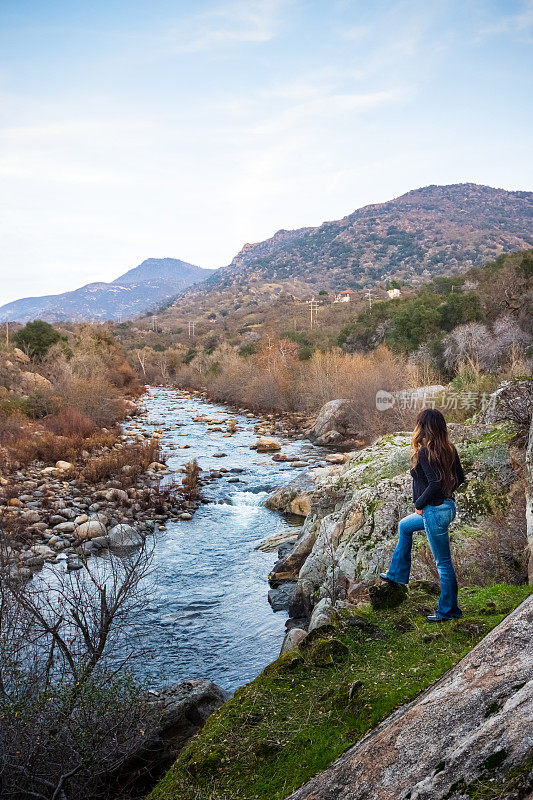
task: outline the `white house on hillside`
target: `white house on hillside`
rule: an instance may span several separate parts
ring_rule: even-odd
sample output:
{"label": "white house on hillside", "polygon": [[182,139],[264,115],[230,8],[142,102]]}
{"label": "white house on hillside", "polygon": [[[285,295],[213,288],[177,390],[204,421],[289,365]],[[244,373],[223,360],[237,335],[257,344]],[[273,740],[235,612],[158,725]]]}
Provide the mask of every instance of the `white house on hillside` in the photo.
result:
{"label": "white house on hillside", "polygon": [[354,293],[353,291],[348,289],[341,292],[335,295],[334,303],[343,302],[351,302],[351,297]]}

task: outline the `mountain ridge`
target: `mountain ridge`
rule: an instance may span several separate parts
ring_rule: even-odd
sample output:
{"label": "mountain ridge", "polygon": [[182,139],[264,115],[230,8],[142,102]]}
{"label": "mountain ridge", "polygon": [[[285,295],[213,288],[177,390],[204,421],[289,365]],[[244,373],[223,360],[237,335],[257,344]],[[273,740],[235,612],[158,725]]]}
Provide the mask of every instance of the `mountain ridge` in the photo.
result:
{"label": "mountain ridge", "polygon": [[332,289],[353,288],[393,277],[409,280],[427,279],[450,270],[465,271],[502,253],[533,246],[533,192],[504,190],[472,183],[441,185],[434,184],[415,189],[386,202],[364,206],[337,220],[326,221],[317,226],[288,230],[282,229],[262,242],[245,244],[228,265],[220,269],[203,287],[217,286],[221,288],[237,283],[245,276],[252,277],[257,273],[267,280],[279,280],[300,277],[319,287],[326,271]]}
{"label": "mountain ridge", "polygon": [[0,307],[0,318],[23,323],[39,317],[50,322],[67,321],[77,322],[86,321],[112,321],[139,316],[164,303],[169,303],[178,294],[194,284],[204,280],[214,272],[180,260],[171,258],[149,258],[111,282],[92,282],[72,291],[56,294],[18,299]]}

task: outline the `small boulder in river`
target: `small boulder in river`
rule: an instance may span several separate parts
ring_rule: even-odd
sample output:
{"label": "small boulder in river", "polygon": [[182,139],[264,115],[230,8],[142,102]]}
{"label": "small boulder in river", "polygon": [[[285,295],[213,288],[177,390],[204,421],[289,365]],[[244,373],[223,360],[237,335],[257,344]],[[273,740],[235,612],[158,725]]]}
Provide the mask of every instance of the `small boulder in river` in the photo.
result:
{"label": "small boulder in river", "polygon": [[256,444],[251,446],[250,449],[255,449],[259,452],[272,452],[281,450],[281,445],[276,440],[269,438],[265,437],[261,437],[257,440]]}

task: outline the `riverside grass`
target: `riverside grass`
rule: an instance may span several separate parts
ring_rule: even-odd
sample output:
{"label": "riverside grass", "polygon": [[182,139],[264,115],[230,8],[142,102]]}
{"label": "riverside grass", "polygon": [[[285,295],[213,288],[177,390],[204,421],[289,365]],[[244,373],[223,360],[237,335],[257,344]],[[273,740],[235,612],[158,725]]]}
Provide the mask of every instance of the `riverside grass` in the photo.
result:
{"label": "riverside grass", "polygon": [[529,595],[533,587],[502,585],[463,588],[460,592],[460,602],[464,612],[463,619],[436,626],[427,622],[424,615],[433,610],[436,602],[435,587],[426,582],[418,582],[411,586],[406,600],[397,608],[378,612],[367,606],[359,607],[356,612],[344,610],[336,623],[313,632],[305,646],[274,661],[253,681],[237,691],[234,696],[209,718],[206,724],[186,746],[173,766],[150,794],[148,800],[281,800],[312,776],[319,772],[399,706],[413,699],[469,652],[484,636]]}

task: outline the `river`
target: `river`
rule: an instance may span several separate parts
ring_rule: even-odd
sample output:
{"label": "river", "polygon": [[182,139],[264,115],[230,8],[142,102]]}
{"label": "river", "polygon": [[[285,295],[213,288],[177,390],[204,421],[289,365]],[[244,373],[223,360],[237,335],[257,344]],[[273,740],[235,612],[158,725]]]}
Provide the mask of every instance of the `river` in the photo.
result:
{"label": "river", "polygon": [[[161,428],[163,448],[169,468],[174,471],[196,457],[203,470],[226,468],[228,472],[204,488],[203,494],[207,502],[198,509],[191,521],[166,522],[166,530],[155,533],[152,596],[143,616],[139,632],[151,655],[143,661],[142,671],[155,685],[199,677],[208,678],[230,692],[252,679],[279,654],[287,615],[283,612],[273,613],[268,601],[268,574],[276,559],[276,551],[265,553],[254,548],[263,538],[286,531],[291,523],[281,515],[266,508],[264,502],[270,490],[294,477],[302,468],[274,462],[269,454],[261,454],[249,448],[258,439],[253,428],[258,419],[235,413],[224,406],[185,396],[175,389],[150,388],[143,401],[145,411],[135,428],[150,432]],[[323,456],[323,451],[302,440],[291,441],[276,435],[285,453],[314,463]],[[222,420],[231,416],[238,421],[238,430],[228,439],[221,432],[207,432],[207,423],[194,420],[199,414]],[[176,449],[186,443],[189,449]]]}

